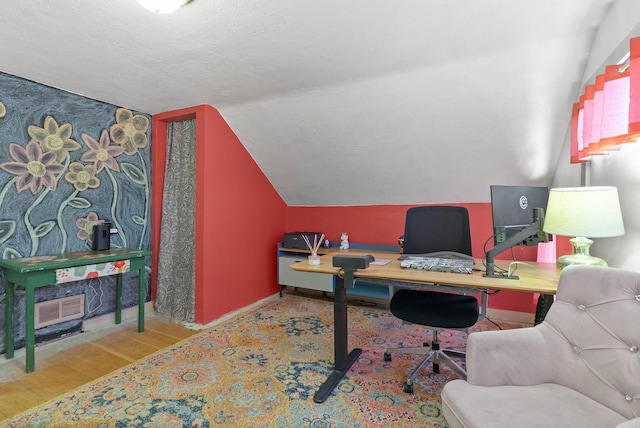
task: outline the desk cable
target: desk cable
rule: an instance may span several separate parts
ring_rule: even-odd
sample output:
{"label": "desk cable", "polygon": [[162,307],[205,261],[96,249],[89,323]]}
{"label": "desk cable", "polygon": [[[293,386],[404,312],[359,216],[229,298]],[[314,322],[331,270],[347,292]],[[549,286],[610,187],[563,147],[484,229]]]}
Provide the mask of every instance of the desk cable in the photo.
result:
{"label": "desk cable", "polygon": [[[502,275],[506,278],[510,277],[514,275],[517,269],[519,264],[531,266],[525,262],[521,262],[516,260],[515,254],[512,246],[510,249],[512,261],[507,269],[501,268],[497,266],[494,267],[494,269],[498,275],[498,273]],[[492,234],[485,242],[483,248],[484,253],[486,256],[488,242],[496,236]],[[482,261],[483,265],[486,270],[486,257],[483,256]],[[495,292],[490,294],[496,294]]]}
{"label": "desk cable", "polygon": [[[517,261],[513,260],[509,265],[508,272],[507,270],[507,275],[510,276],[514,274],[518,267],[518,265],[532,266],[530,264],[525,262]],[[515,267],[512,271],[512,266],[514,266],[515,264]]]}

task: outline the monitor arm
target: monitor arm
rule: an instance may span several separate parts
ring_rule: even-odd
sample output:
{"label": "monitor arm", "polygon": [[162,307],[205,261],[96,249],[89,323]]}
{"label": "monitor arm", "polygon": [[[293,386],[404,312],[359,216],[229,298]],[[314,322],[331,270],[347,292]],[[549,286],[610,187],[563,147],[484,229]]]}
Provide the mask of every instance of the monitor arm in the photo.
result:
{"label": "monitor arm", "polygon": [[538,236],[538,242],[547,242],[548,240],[545,233],[542,230],[544,219],[544,210],[540,208],[536,208],[534,211],[534,222],[523,229],[516,234],[510,237],[504,241],[498,244],[488,251],[487,251],[485,256],[486,260],[486,273],[482,276],[496,278],[519,279],[516,275],[503,275],[495,273],[495,257],[510,248],[532,236]]}
{"label": "monitor arm", "polygon": [[508,276],[495,273],[495,257],[510,248],[516,245],[532,235],[536,235],[539,227],[538,221],[531,224],[506,240],[493,247],[493,248],[486,252],[486,272],[483,276],[488,277],[497,278],[520,279],[516,276]]}

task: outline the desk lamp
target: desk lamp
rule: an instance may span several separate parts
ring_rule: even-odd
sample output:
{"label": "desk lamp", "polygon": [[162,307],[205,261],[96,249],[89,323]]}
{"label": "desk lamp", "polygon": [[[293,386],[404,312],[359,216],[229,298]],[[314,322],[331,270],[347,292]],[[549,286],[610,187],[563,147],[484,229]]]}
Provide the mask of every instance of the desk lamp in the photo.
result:
{"label": "desk lamp", "polygon": [[574,236],[570,241],[574,249],[573,254],[559,257],[557,261],[559,270],[573,264],[607,266],[606,260],[589,255],[589,249],[593,242],[590,238],[600,238],[620,236],[625,233],[617,191],[615,187],[603,187],[594,187],[555,188],[550,190],[545,221],[543,228],[544,232],[564,236]]}

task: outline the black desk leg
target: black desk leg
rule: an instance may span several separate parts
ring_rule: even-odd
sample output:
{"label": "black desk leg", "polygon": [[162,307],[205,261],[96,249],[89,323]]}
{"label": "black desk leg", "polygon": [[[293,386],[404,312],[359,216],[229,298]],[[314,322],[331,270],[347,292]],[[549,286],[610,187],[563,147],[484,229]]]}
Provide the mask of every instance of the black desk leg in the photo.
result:
{"label": "black desk leg", "polygon": [[540,294],[537,302],[535,318],[534,325],[540,324],[544,319],[549,309],[554,301],[554,295],[546,295]]}
{"label": "black desk leg", "polygon": [[334,298],[334,369],[327,379],[320,387],[314,396],[314,402],[319,403],[323,403],[346,374],[349,369],[362,353],[362,349],[356,348],[349,353],[348,348],[347,300],[345,285],[353,287],[353,272],[345,272],[344,279],[337,277]]}

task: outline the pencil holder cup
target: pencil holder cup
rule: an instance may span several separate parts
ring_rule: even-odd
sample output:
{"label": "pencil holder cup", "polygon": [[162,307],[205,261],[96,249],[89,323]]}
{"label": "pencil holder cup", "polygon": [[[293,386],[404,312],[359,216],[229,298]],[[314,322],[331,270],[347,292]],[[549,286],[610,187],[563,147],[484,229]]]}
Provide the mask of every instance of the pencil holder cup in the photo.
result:
{"label": "pencil holder cup", "polygon": [[311,265],[319,265],[320,263],[320,256],[316,255],[312,255],[308,256],[308,263]]}

